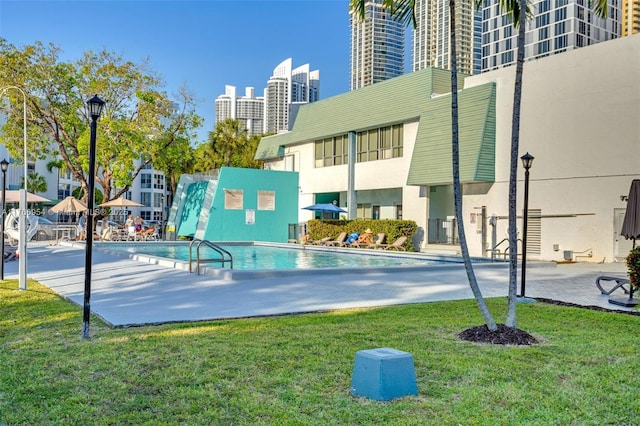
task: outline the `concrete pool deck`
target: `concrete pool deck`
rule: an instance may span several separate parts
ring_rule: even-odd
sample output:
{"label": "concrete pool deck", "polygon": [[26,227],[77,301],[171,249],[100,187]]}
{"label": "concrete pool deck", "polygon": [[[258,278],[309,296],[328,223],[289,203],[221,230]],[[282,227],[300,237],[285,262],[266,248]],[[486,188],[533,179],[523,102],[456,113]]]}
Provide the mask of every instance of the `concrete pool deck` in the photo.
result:
{"label": "concrete pool deck", "polygon": [[[99,250],[93,250],[91,311],[113,326],[122,326],[274,315],[464,299],[473,299],[463,264],[435,266],[422,270],[374,271],[346,273],[338,275],[310,272],[304,275],[231,281],[204,275],[198,275],[179,269],[117,257]],[[553,300],[584,306],[595,306],[614,311],[632,311],[633,309],[608,303],[609,296],[601,295],[595,284],[595,279],[602,275],[626,276],[626,265],[622,263],[580,263],[551,266],[528,262],[526,296]],[[63,297],[83,306],[85,247],[30,245],[28,249],[28,277],[37,280]],[[479,264],[474,268],[484,297],[503,297],[507,295],[508,269],[504,264]],[[18,261],[5,263],[5,278],[18,278]],[[617,290],[611,297],[625,297],[621,290]]]}

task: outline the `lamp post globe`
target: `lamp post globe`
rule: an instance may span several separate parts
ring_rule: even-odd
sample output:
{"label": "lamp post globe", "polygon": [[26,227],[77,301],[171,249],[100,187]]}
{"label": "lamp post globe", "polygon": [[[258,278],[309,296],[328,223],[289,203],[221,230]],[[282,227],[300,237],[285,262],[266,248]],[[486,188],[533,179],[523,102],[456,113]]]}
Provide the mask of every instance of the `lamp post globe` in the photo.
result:
{"label": "lamp post globe", "polygon": [[89,152],[88,187],[87,205],[88,209],[88,213],[85,228],[86,237],[85,258],[85,281],[84,292],[83,315],[83,338],[89,338],[90,312],[91,281],[92,263],[92,246],[93,242],[94,210],[95,174],[97,121],[102,113],[105,103],[96,95],[87,102],[87,110],[91,119],[91,128]]}

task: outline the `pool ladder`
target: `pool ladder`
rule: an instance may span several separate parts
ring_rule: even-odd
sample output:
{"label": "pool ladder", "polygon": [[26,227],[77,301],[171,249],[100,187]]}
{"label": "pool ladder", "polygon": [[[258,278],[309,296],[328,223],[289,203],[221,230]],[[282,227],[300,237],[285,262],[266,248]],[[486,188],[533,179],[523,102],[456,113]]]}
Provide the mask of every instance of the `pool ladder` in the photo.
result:
{"label": "pool ladder", "polygon": [[[194,244],[196,248],[196,272],[199,276],[200,269],[200,265],[204,263],[220,263],[223,268],[228,261],[230,265],[230,269],[233,269],[233,259],[231,253],[212,242],[205,240],[195,239],[191,241],[189,248],[189,271],[191,274],[192,270],[193,259],[192,252]],[[200,253],[200,247],[203,245],[210,248],[220,254],[220,258],[201,258]]]}

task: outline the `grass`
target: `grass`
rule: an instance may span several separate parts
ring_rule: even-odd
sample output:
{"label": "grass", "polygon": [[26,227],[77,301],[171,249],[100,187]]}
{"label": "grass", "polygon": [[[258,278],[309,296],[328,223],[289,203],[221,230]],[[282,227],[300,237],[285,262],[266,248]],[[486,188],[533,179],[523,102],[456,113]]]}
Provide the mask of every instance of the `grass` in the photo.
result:
{"label": "grass", "polygon": [[[475,344],[458,340],[456,333],[483,322],[473,301],[431,303],[374,309],[348,310],[330,313],[112,329],[93,316],[90,340],[81,339],[82,308],[60,298],[36,282],[29,282],[29,291],[20,291],[15,280],[0,281],[0,422],[9,425],[164,425],[186,424],[195,425],[459,425],[625,425],[640,424],[637,375],[640,317],[539,303],[518,305],[518,326],[543,342],[533,347],[509,347]],[[419,395],[381,403],[348,394],[356,351],[387,346],[412,353],[414,359]],[[501,316],[507,304],[501,298],[487,300],[492,311]]]}

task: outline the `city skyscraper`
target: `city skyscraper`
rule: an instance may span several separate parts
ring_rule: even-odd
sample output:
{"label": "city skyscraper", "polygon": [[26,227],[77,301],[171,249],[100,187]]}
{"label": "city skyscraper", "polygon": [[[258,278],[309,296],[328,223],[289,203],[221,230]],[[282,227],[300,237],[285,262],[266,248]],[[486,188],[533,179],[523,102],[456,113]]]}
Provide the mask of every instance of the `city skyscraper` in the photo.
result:
{"label": "city skyscraper", "polygon": [[360,19],[356,12],[350,11],[351,39],[351,90],[355,90],[365,86],[404,74],[404,60],[405,38],[404,28],[402,24],[391,19],[391,14],[387,9],[383,8],[381,0],[371,0],[366,2],[364,19]]}
{"label": "city skyscraper", "polygon": [[308,63],[292,70],[292,58],[288,58],[275,68],[264,91],[264,133],[276,133],[290,130],[300,105],[317,101],[319,97],[319,91],[320,79],[319,70],[310,71]]}
{"label": "city skyscraper", "polygon": [[[431,67],[446,69],[451,69],[451,49],[449,0],[416,0],[415,5],[417,27],[413,33],[413,71]],[[462,0],[456,2],[456,44],[457,68],[458,72],[469,74],[478,74],[481,70],[481,62],[482,54],[481,47],[482,21],[480,12],[476,11],[472,0]]]}
{"label": "city skyscraper", "polygon": [[253,87],[245,87],[245,96],[237,96],[237,90],[235,86],[225,85],[225,94],[218,96],[215,102],[216,112],[216,123],[228,118],[232,118],[241,122],[244,129],[246,129],[249,136],[262,134],[264,129],[264,97],[255,97],[255,91]]}
{"label": "city skyscraper", "polygon": [[[608,17],[604,19],[597,17],[590,7],[588,0],[541,0],[532,3],[533,18],[526,21],[525,50],[525,59],[538,58],[574,49],[617,38],[621,35],[621,25],[620,0],[609,0]],[[508,14],[501,13],[499,0],[485,0],[482,9],[482,72],[514,64],[516,60],[517,40],[517,32],[513,27]]]}
{"label": "city skyscraper", "polygon": [[627,36],[633,34],[640,33],[640,0],[622,0],[622,27],[621,36]]}

